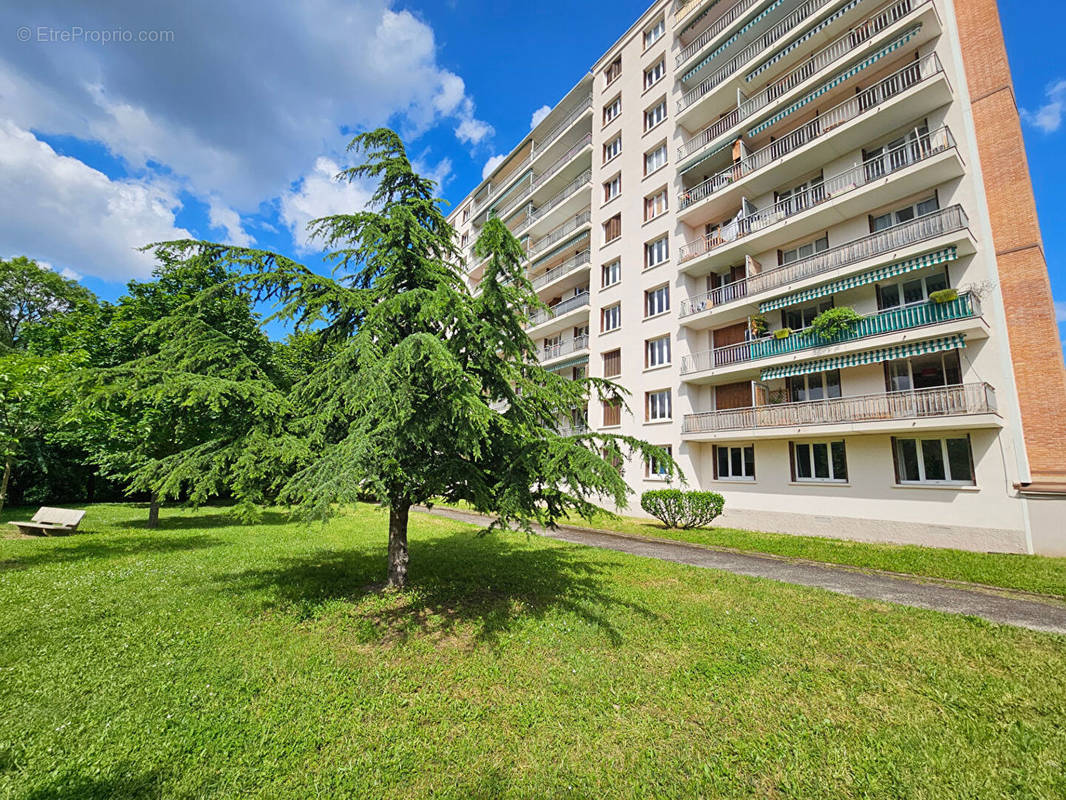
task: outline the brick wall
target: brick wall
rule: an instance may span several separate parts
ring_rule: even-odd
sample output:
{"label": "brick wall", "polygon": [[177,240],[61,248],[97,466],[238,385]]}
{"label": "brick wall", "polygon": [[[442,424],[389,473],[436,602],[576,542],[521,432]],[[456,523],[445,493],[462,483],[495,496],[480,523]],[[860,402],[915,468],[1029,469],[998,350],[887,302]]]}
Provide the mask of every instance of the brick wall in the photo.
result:
{"label": "brick wall", "polygon": [[1025,440],[1034,483],[1066,483],[1066,376],[1047,267],[1019,118],[996,0],[955,0],[957,20],[998,264],[999,281],[1004,299],[1010,347],[1018,390]]}

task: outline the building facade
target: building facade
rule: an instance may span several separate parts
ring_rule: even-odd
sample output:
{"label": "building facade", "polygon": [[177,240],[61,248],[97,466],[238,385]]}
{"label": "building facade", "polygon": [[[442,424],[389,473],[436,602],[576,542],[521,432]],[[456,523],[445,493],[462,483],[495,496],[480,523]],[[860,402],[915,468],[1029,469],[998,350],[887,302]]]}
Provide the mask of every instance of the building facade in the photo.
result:
{"label": "building facade", "polygon": [[[551,311],[536,314],[529,329],[545,366],[568,375],[610,377],[632,393],[628,408],[601,405],[575,410],[574,427],[630,434],[669,448],[691,485],[727,496],[726,524],[763,530],[996,551],[1066,553],[1066,377],[1020,127],[995,0],[662,0],[654,4],[452,214],[473,290],[485,269],[471,250],[485,220],[498,215],[525,244],[532,283]],[[630,463],[624,471],[635,493],[665,485],[658,464]]]}

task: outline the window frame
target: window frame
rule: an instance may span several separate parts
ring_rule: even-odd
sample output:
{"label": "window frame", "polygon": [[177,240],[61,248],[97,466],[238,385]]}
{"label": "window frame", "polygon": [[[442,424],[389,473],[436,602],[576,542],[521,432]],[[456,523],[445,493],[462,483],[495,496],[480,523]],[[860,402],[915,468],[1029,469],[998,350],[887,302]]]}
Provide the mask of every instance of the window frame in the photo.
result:
{"label": "window frame", "polygon": [[642,36],[643,46],[643,50],[646,51],[665,36],[665,17],[660,17],[657,21],[643,31]]}
{"label": "window frame", "polygon": [[[847,459],[846,440],[842,439],[833,440],[790,441],[789,446],[791,477],[793,483],[812,484],[824,484],[838,485],[850,483]],[[829,477],[817,477],[817,462],[815,451],[816,447],[824,447]],[[844,472],[843,477],[837,477],[835,459],[833,449],[835,445],[840,445]],[[807,465],[809,469],[809,477],[804,477],[800,475],[801,460],[799,447],[807,447]]]}
{"label": "window frame", "polygon": [[[668,313],[671,309],[670,283],[664,283],[651,288],[644,290],[644,320],[651,319]],[[661,300],[665,297],[665,303]],[[651,310],[658,307],[658,310]]]}
{"label": "window frame", "polygon": [[[600,333],[608,333],[621,329],[621,309],[620,311],[621,302],[619,301],[603,307],[602,306],[600,318],[601,324]],[[612,327],[608,328],[607,324],[612,318],[617,323]]]}
{"label": "window frame", "polygon": [[[615,348],[615,349],[602,353],[601,356],[603,375],[604,378],[613,378],[621,376],[623,363],[621,353],[621,348]],[[616,360],[617,362],[617,371],[608,373],[608,366],[612,364]]]}
{"label": "window frame", "polygon": [[622,173],[618,172],[609,179],[603,183],[604,193],[603,204],[607,204],[620,196],[622,189]]}
{"label": "window frame", "polygon": [[[669,192],[668,187],[664,186],[659,189],[649,194],[644,196],[644,222],[649,222],[665,214],[669,211]],[[655,202],[661,198],[662,200],[661,205],[657,213],[649,214],[649,210],[655,208]]]}
{"label": "window frame", "polygon": [[[757,474],[754,443],[742,445],[713,445],[712,459],[714,480],[729,482],[755,482]],[[746,473],[748,465],[747,454],[751,450],[751,474],[732,475],[733,451],[740,451],[741,472]],[[720,468],[719,455],[722,451],[726,451],[730,475],[723,475]]]}
{"label": "window frame", "polygon": [[652,423],[664,423],[673,421],[672,389],[668,388],[645,391],[645,422]]}
{"label": "window frame", "polygon": [[643,119],[643,131],[645,134],[650,132],[668,119],[668,109],[667,98],[664,96],[658,101],[644,110]]}
{"label": "window frame", "polygon": [[622,151],[622,136],[620,132],[603,145],[603,164],[605,165],[609,163],[620,156]]}
{"label": "window frame", "polygon": [[[956,435],[902,437],[891,437],[893,461],[895,470],[896,485],[902,487],[946,487],[950,488],[969,487],[976,487],[976,467],[973,456],[972,438],[970,434]],[[924,442],[938,442],[945,476],[951,475],[951,463],[948,445],[950,441],[959,442],[965,441],[970,477],[966,480],[959,480],[952,477],[943,479],[929,479],[925,477],[926,463]],[[903,450],[903,442],[915,442],[915,458],[919,476],[918,480],[909,480],[904,477],[905,461]]]}
{"label": "window frame", "polygon": [[[609,288],[618,284],[621,280],[621,258],[616,258],[605,264],[601,265],[601,289]],[[607,277],[610,273],[617,275],[613,281],[607,282]]]}
{"label": "window frame", "polygon": [[605,127],[615,120],[619,118],[622,112],[622,96],[619,92],[615,97],[603,106],[602,113],[602,126]]}
{"label": "window frame", "polygon": [[[659,266],[670,261],[669,234],[664,234],[644,244],[644,269],[648,270]],[[658,259],[653,261],[653,255],[657,255]]]}
{"label": "window frame", "polygon": [[665,78],[666,72],[665,62],[666,63],[665,55],[651,66],[644,70],[644,91],[648,91]]}
{"label": "window frame", "polygon": [[[672,346],[670,333],[645,340],[645,369],[656,369],[672,365]],[[664,349],[666,359],[653,363],[653,352],[662,357]],[[665,349],[659,346],[665,343]]]}
{"label": "window frame", "polygon": [[[620,212],[605,220],[602,224],[604,237],[603,242],[604,246],[612,243],[620,239],[622,235],[621,213]],[[610,232],[615,229],[611,226],[617,221],[617,232],[614,236],[610,236]]]}
{"label": "window frame", "polygon": [[[669,164],[668,150],[667,143],[664,141],[645,151],[643,161],[644,177],[647,177],[664,168]],[[661,152],[662,156],[662,162],[656,166],[649,168],[649,161],[650,157]]]}

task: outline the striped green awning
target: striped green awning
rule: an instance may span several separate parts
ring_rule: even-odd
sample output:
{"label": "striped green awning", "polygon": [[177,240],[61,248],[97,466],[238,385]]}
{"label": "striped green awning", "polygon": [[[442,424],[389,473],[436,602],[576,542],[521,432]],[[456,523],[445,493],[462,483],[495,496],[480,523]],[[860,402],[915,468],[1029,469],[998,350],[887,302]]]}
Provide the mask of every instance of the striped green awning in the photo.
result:
{"label": "striped green awning", "polygon": [[771,5],[741,28],[711,53],[705,57],[691,69],[682,76],[681,81],[687,81],[705,66],[740,39],[743,35],[774,10],[783,4],[786,0],[776,0]]}
{"label": "striped green awning", "polygon": [[803,362],[798,362],[762,370],[760,380],[764,381],[779,378],[789,377],[850,367],[898,360],[919,355],[966,348],[965,337],[962,333],[949,336],[862,352]]}
{"label": "striped green awning", "polygon": [[584,355],[578,357],[572,358],[560,363],[551,365],[545,368],[548,371],[555,372],[572,367],[588,363],[589,359],[589,355]]}
{"label": "striped green awning", "polygon": [[679,174],[685,174],[706,161],[722,152],[731,148],[733,143],[732,141],[727,141],[706,154],[699,157],[690,163],[679,168]]}
{"label": "striped green awning", "polygon": [[938,251],[932,252],[857,275],[835,281],[803,291],[760,303],[759,311],[763,313],[786,307],[872,283],[920,269],[957,260],[957,248],[952,246]]}
{"label": "striped green awning", "polygon": [[891,44],[847,70],[841,73],[819,88],[776,114],[756,127],[749,130],[747,136],[751,138],[807,105],[836,87],[902,47],[919,32],[922,26],[918,24],[907,31]]}
{"label": "striped green awning", "polygon": [[757,68],[745,76],[745,82],[749,82],[771,66],[779,61],[803,43],[809,40],[851,10],[866,0],[851,0],[851,1],[823,20],[817,25],[779,50],[769,59],[760,64]]}

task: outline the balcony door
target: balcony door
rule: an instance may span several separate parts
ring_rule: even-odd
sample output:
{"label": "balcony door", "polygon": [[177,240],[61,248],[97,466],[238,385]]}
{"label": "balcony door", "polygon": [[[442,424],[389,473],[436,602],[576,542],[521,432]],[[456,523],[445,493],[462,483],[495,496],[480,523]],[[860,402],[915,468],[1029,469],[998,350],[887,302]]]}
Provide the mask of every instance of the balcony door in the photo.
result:
{"label": "balcony door", "polygon": [[926,154],[929,145],[928,136],[928,126],[924,124],[915,128],[904,136],[891,141],[883,146],[863,151],[864,167],[867,181],[871,181],[900,169],[919,160]]}

